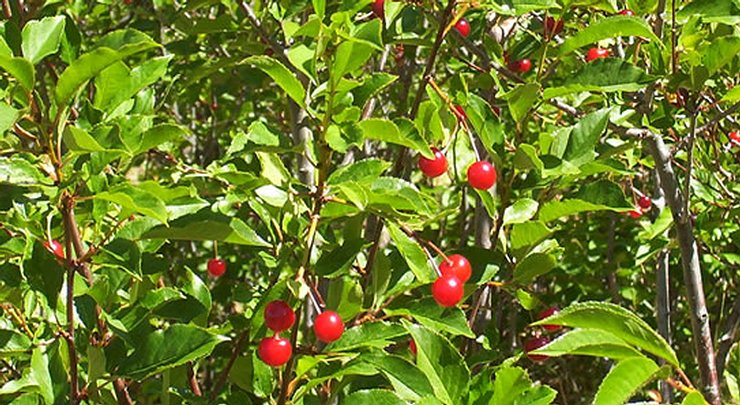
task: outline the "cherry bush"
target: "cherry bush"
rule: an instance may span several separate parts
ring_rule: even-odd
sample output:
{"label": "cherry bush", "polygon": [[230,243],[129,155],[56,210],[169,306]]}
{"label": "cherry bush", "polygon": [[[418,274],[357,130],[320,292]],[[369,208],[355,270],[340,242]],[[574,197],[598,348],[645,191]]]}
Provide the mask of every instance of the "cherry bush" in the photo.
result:
{"label": "cherry bush", "polygon": [[427,0],[293,1],[201,0],[47,1],[3,0],[0,28],[0,336],[0,404],[210,404],[621,404],[631,401],[715,405],[740,402],[739,292],[738,151],[740,4],[737,0]]}

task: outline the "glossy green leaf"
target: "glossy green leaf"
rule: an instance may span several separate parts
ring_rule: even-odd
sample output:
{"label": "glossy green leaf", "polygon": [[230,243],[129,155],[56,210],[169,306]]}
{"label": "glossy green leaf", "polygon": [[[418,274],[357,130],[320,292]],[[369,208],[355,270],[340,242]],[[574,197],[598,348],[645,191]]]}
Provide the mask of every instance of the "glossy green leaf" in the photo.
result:
{"label": "glossy green leaf", "polygon": [[581,69],[567,78],[562,86],[548,88],[544,90],[543,97],[548,99],[574,93],[587,91],[598,92],[635,91],[645,88],[645,84],[653,80],[644,70],[626,61],[612,58],[606,58],[596,60],[584,65]]}
{"label": "glossy green leaf", "polygon": [[359,182],[357,183],[371,182],[375,180],[385,171],[391,166],[392,163],[377,159],[365,159],[339,168],[331,173],[327,181],[328,185],[339,184],[349,181]]}
{"label": "glossy green leaf", "polygon": [[62,138],[65,145],[72,151],[80,153],[85,153],[105,151],[105,149],[98,143],[96,139],[83,129],[73,126],[67,126]]}
{"label": "glossy green leaf", "polygon": [[533,83],[529,83],[525,84],[519,84],[511,91],[500,96],[501,100],[506,100],[508,104],[510,112],[516,122],[520,122],[525,118],[532,107],[539,97],[540,88],[539,84]]}
{"label": "glossy green leaf", "polygon": [[640,349],[664,359],[673,366],[678,366],[678,360],[675,353],[665,340],[644,321],[631,312],[619,306],[609,303],[593,302],[575,303],[545,320],[536,321],[533,325],[539,325],[546,324],[567,326],[576,328],[595,329],[607,332]]}
{"label": "glossy green leaf", "polygon": [[107,191],[99,193],[94,197],[97,199],[109,201],[120,205],[123,209],[148,216],[166,224],[168,219],[168,213],[163,201],[155,195],[129,184],[124,184],[113,188]]}
{"label": "glossy green leaf", "polygon": [[180,324],[175,324],[164,330],[157,330],[143,337],[135,349],[124,361],[114,375],[138,379],[142,379],[189,362],[203,358],[209,355],[217,344],[225,340],[220,337],[198,327]]}
{"label": "glossy green leaf", "polygon": [[681,403],[681,405],[707,405],[708,403],[701,394],[701,393],[697,391],[693,391],[687,395]]}
{"label": "glossy green leaf", "polygon": [[305,103],[306,91],[303,85],[290,70],[277,60],[267,56],[253,56],[246,59],[244,63],[253,65],[268,75],[280,87],[288,94],[288,96],[300,106],[305,107]]}
{"label": "glossy green leaf", "polygon": [[656,363],[645,357],[636,357],[622,360],[612,368],[602,382],[594,400],[594,405],[621,405],[627,402],[637,391],[640,388],[652,380],[660,368]]}
{"label": "glossy green leaf", "polygon": [[418,280],[422,283],[428,283],[433,281],[437,277],[430,264],[427,256],[424,251],[416,240],[411,238],[396,225],[392,223],[388,222],[386,226],[395,245]]}
{"label": "glossy green leaf", "polygon": [[390,382],[394,389],[394,392],[402,399],[408,401],[417,401],[422,397],[435,394],[426,376],[414,365],[402,357],[384,354],[368,355],[362,356],[363,360],[375,366]]}
{"label": "glossy green leaf", "polygon": [[267,247],[271,245],[260,237],[255,231],[239,218],[231,218],[224,215],[213,213],[207,210],[203,210],[195,214],[188,215],[173,221],[167,226],[161,226],[154,228],[143,234],[142,239],[200,240],[218,241],[253,246]]}
{"label": "glossy green leaf", "polygon": [[393,391],[380,389],[368,389],[366,390],[361,390],[353,392],[344,399],[344,402],[349,404],[366,405],[407,405],[407,402],[404,401],[399,397]]}
{"label": "glossy green leaf", "polygon": [[538,221],[530,221],[522,224],[515,224],[512,228],[509,238],[511,244],[511,248],[515,250],[522,248],[522,247],[533,246],[540,242],[554,232],[543,223]]}
{"label": "glossy green leaf", "polygon": [[410,130],[405,132],[401,131],[396,123],[392,121],[384,119],[373,118],[361,121],[358,125],[366,139],[371,139],[399,145],[407,147],[419,152],[432,159],[433,155],[428,144],[416,131],[412,130],[413,124],[406,124]]}
{"label": "glossy green leaf", "polygon": [[534,200],[526,198],[518,200],[504,210],[504,225],[523,223],[531,219],[536,215],[539,204]]}
{"label": "glossy green leaf", "polygon": [[124,101],[132,97],[143,88],[158,81],[167,71],[167,67],[173,56],[171,56],[153,58],[130,70],[123,62],[115,63],[100,72],[95,81],[96,92],[95,93],[94,104],[96,108],[110,113]]}
{"label": "glossy green leaf", "polygon": [[426,298],[421,300],[410,302],[405,302],[401,305],[392,306],[385,309],[385,313],[390,316],[410,316],[423,325],[430,329],[447,333],[453,336],[464,336],[472,339],[476,337],[469,326],[464,313],[461,309],[456,307],[446,308],[440,306],[431,298]]}
{"label": "glossy green leaf", "polygon": [[636,17],[624,16],[618,15],[596,20],[567,39],[560,47],[560,54],[564,55],[584,46],[595,43],[604,39],[625,36],[632,36],[641,37],[655,42],[662,46],[662,44],[653,32],[651,28],[643,19]]}
{"label": "glossy green leaf", "polygon": [[545,253],[533,253],[525,258],[517,264],[514,270],[514,282],[520,284],[527,284],[531,282],[539,276],[548,272],[555,268],[557,264],[557,260],[555,256]]}
{"label": "glossy green leaf", "polygon": [[355,261],[358,254],[362,251],[365,246],[366,242],[360,239],[350,239],[330,251],[326,251],[319,259],[314,266],[316,273],[324,277],[335,277],[343,274],[350,268]]}
{"label": "glossy green leaf", "polygon": [[740,24],[740,5],[733,1],[698,0],[694,0],[680,9],[677,14],[677,19],[685,20],[693,16],[700,16],[704,22],[717,22],[732,25]]}
{"label": "glossy green leaf", "polygon": [[13,127],[20,116],[20,112],[11,106],[4,102],[0,102],[0,134],[1,134]]}
{"label": "glossy green leaf", "polygon": [[362,108],[366,105],[367,101],[377,94],[382,90],[397,80],[398,76],[393,75],[383,72],[374,72],[367,77],[360,87],[355,88],[352,92],[354,96],[354,104]]}
{"label": "glossy green leaf", "polygon": [[458,350],[444,337],[425,327],[404,321],[404,325],[417,345],[417,365],[428,378],[436,396],[444,403],[453,404],[467,392],[470,379],[470,372]]}
{"label": "glossy green leaf", "polygon": [[31,342],[27,335],[13,330],[5,329],[0,329],[0,357],[12,356],[20,354],[29,350],[31,346]]}
{"label": "glossy green leaf", "polygon": [[56,53],[59,47],[65,25],[65,16],[56,16],[54,17],[47,17],[40,20],[29,21],[23,28],[22,35],[22,53],[25,58],[35,65],[45,57]]}
{"label": "glossy green leaf", "polygon": [[726,65],[734,60],[740,52],[740,38],[736,36],[728,36],[724,37],[713,39],[705,48],[701,50],[702,54],[702,60],[703,64],[708,70],[710,75],[715,73]]}
{"label": "glossy green leaf", "polygon": [[407,334],[405,328],[396,323],[378,321],[376,322],[366,322],[358,326],[352,327],[346,330],[340,339],[327,346],[327,351],[335,352],[348,351],[363,347],[374,347],[382,349],[393,343],[393,339]]}
{"label": "glossy green leaf", "polygon": [[534,404],[543,405],[549,404],[555,399],[557,392],[548,387],[540,386],[533,383],[530,379],[525,370],[517,367],[504,367],[496,372],[494,380],[494,394],[490,403],[500,405]]}
{"label": "glossy green leaf", "polygon": [[594,329],[574,329],[563,334],[546,346],[531,352],[535,354],[542,354],[554,357],[568,355],[582,355],[615,359],[621,359],[633,357],[642,357],[641,353],[633,348],[623,340],[611,333],[602,330]]}
{"label": "glossy green leaf", "polygon": [[45,175],[34,165],[27,160],[19,156],[14,156],[9,158],[5,157],[0,157],[0,184],[10,184],[18,186],[25,186],[45,184],[46,185],[52,184],[51,179]]}
{"label": "glossy green leaf", "polygon": [[34,88],[35,80],[35,70],[32,64],[24,58],[0,55],[0,68],[4,70],[14,77],[22,87],[29,91]]}
{"label": "glossy green leaf", "polygon": [[138,154],[161,145],[165,143],[184,139],[189,133],[186,128],[178,125],[168,124],[160,124],[149,129],[141,135],[141,141],[134,154]]}
{"label": "glossy green leaf", "polygon": [[563,158],[576,166],[592,160],[595,156],[595,147],[599,140],[606,130],[611,109],[606,108],[587,115],[580,119],[577,124],[573,126],[570,136]]}

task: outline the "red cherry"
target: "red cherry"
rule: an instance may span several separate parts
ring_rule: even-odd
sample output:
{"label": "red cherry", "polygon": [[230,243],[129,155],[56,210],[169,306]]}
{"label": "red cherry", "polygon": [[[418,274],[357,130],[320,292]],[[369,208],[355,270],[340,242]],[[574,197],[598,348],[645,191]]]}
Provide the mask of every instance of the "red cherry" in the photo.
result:
{"label": "red cherry", "polygon": [[625,16],[634,16],[635,14],[632,10],[626,9],[624,9],[620,11],[619,14]]}
{"label": "red cherry", "polygon": [[466,20],[462,18],[455,24],[455,28],[461,36],[466,37],[470,34],[470,30],[471,30],[470,26],[467,20]]}
{"label": "red cherry", "polygon": [[432,284],[432,294],[435,301],[442,307],[452,307],[458,304],[462,298],[464,294],[463,284],[457,277],[448,275],[442,275]]}
{"label": "red cherry", "polygon": [[439,269],[443,277],[444,276],[453,276],[459,279],[463,283],[467,282],[470,279],[472,272],[471,266],[468,260],[463,255],[455,254],[450,256],[439,265]]}
{"label": "red cherry", "polygon": [[602,58],[607,58],[611,52],[607,49],[599,48],[600,47],[594,47],[589,50],[585,59],[589,62]]}
{"label": "red cherry", "polygon": [[740,133],[736,131],[733,131],[728,134],[728,137],[733,144],[740,145]]}
{"label": "red cherry", "polygon": [[208,273],[213,277],[217,277],[221,276],[225,273],[226,269],[226,264],[223,260],[216,258],[209,260],[207,265]]}
{"label": "red cherry", "polygon": [[[524,349],[526,353],[536,350],[550,343],[550,339],[546,336],[540,336],[542,337],[532,338],[524,342]],[[540,362],[544,361],[550,357],[546,355],[533,355],[527,354],[527,357],[531,360],[536,362]]]}
{"label": "red cherry", "polygon": [[264,310],[265,325],[276,333],[290,329],[293,325],[296,317],[294,312],[290,306],[284,301],[278,299],[267,304]]}
{"label": "red cherry", "polygon": [[443,174],[447,171],[448,165],[447,160],[445,156],[439,149],[432,147],[431,149],[434,154],[435,158],[433,159],[429,159],[423,156],[419,156],[418,166],[422,173],[428,177],[437,177]]}
{"label": "red cherry", "polygon": [[50,242],[48,241],[43,241],[43,246],[52,253],[59,259],[64,260],[65,258],[65,254],[63,246],[58,240],[55,239]]}
{"label": "red cherry", "polygon": [[258,348],[258,355],[261,360],[272,367],[278,367],[288,362],[292,354],[292,348],[289,340],[282,338],[277,335],[262,339]]}
{"label": "red cherry", "polygon": [[638,203],[639,207],[644,210],[647,210],[651,208],[652,203],[651,198],[646,195],[644,195],[639,198]]}
{"label": "red cherry", "polygon": [[459,105],[454,105],[454,114],[455,114],[459,121],[463,121],[467,119],[467,115],[463,107]]}
{"label": "red cherry", "polygon": [[384,0],[375,0],[373,4],[372,5],[372,10],[374,14],[377,18],[384,19]]}
{"label": "red cherry", "polygon": [[[559,309],[557,307],[553,306],[546,309],[542,311],[538,314],[538,320],[544,319],[549,317],[559,312]],[[542,325],[543,328],[548,331],[556,331],[562,328],[561,327],[560,325]]]}
{"label": "red cherry", "polygon": [[509,71],[510,70],[517,73],[525,73],[532,69],[532,65],[531,60],[527,59],[521,59],[523,60],[513,61],[508,64]]}
{"label": "red cherry", "polygon": [[549,15],[545,20],[544,25],[544,35],[546,39],[552,38],[562,32],[564,26],[564,22],[562,18],[557,20]]}
{"label": "red cherry", "polygon": [[632,210],[628,212],[628,215],[634,219],[638,219],[639,218],[642,216],[642,212],[638,209],[636,210]]}
{"label": "red cherry", "polygon": [[477,161],[468,168],[467,173],[468,183],[474,188],[482,190],[486,190],[490,188],[495,184],[497,177],[496,171],[493,165],[486,161]]}
{"label": "red cherry", "polygon": [[335,311],[325,311],[317,316],[314,321],[314,331],[317,338],[323,342],[328,343],[335,341],[341,337],[344,331],[345,327],[340,316]]}
{"label": "red cherry", "polygon": [[417,347],[415,341],[412,339],[410,339],[408,345],[409,343],[409,349],[415,356],[417,353]]}

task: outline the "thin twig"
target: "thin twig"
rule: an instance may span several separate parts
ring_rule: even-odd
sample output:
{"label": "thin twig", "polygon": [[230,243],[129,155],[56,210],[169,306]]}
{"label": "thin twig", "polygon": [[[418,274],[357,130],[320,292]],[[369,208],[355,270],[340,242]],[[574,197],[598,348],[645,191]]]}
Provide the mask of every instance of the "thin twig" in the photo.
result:
{"label": "thin twig", "polygon": [[210,394],[210,400],[214,401],[221,391],[235,362],[242,350],[244,343],[248,340],[249,334],[249,328],[240,334],[235,344],[228,362],[227,362],[226,366],[221,372]]}

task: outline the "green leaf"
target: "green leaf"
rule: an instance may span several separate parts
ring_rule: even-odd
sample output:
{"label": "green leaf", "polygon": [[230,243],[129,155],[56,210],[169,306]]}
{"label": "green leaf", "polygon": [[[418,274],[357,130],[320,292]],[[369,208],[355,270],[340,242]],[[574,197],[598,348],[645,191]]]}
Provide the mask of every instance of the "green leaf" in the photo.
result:
{"label": "green leaf", "polygon": [[67,126],[63,135],[63,141],[69,150],[80,153],[85,153],[105,151],[105,149],[98,143],[96,139],[83,129],[73,126]]}
{"label": "green leaf", "polygon": [[740,5],[733,1],[699,0],[695,0],[684,6],[677,14],[677,18],[684,21],[694,16],[700,16],[704,22],[718,22],[730,25],[735,25],[740,23]]}
{"label": "green leaf", "polygon": [[142,214],[155,219],[163,223],[167,224],[168,215],[166,207],[164,203],[160,198],[153,194],[129,184],[123,184],[104,192],[98,193],[95,198],[112,202],[120,205],[123,209]]}
{"label": "green leaf", "polygon": [[402,132],[397,124],[389,120],[373,118],[361,121],[358,125],[366,139],[371,139],[404,146],[420,152],[425,156],[429,158],[433,158],[433,154],[428,144],[414,129],[413,123],[405,120],[399,121],[410,130]]}
{"label": "green leaf", "polygon": [[550,235],[554,231],[547,227],[544,223],[537,221],[530,221],[520,224],[515,224],[512,228],[509,238],[511,243],[511,248],[514,250],[529,246],[533,246],[540,242]]}
{"label": "green leaf", "polygon": [[181,126],[172,124],[160,124],[149,129],[141,135],[141,141],[134,154],[140,154],[165,143],[184,139],[188,135],[189,131],[185,128]]}
{"label": "green leaf", "polygon": [[270,57],[261,55],[247,58],[244,62],[253,65],[262,71],[275,81],[276,84],[280,87],[300,106],[305,108],[305,102],[306,92],[304,87],[292,72],[279,61]]}
{"label": "green leaf", "polygon": [[345,398],[343,403],[361,405],[407,405],[407,402],[404,401],[399,397],[393,391],[380,389],[369,389],[365,390],[360,390],[352,393]]}
{"label": "green leaf", "polygon": [[365,159],[339,168],[332,173],[327,180],[327,185],[335,185],[349,181],[353,181],[358,183],[371,182],[375,180],[386,170],[391,166],[392,163],[377,159]]}
{"label": "green leaf", "polygon": [[599,211],[608,210],[621,212],[630,208],[618,207],[612,207],[601,204],[595,204],[590,202],[577,199],[567,199],[560,201],[552,201],[545,204],[540,211],[539,219],[543,222],[549,222],[556,219],[584,212],[593,211]]}
{"label": "green leaf", "polygon": [[34,65],[47,56],[56,53],[59,47],[65,25],[65,16],[56,16],[54,17],[47,17],[40,20],[29,21],[23,28],[22,35],[22,55]]}
{"label": "green leaf", "polygon": [[517,200],[517,201],[505,209],[503,225],[523,223],[531,219],[536,215],[539,205],[537,201],[527,198]]}
{"label": "green leaf", "polygon": [[548,387],[533,384],[525,370],[517,367],[507,367],[499,369],[496,373],[494,381],[493,398],[489,403],[499,405],[507,405],[530,404],[544,405],[549,404],[555,399],[557,392]]}
{"label": "green leaf", "polygon": [[28,161],[19,156],[13,156],[9,158],[0,157],[0,184],[10,184],[18,186],[26,186],[44,184],[49,185],[53,183],[50,178],[42,173],[38,168]]}
{"label": "green leaf", "polygon": [[722,101],[729,102],[735,102],[740,101],[740,86],[736,86],[731,89],[723,96]]}
{"label": "green leaf", "polygon": [[368,204],[381,210],[382,208],[389,207],[397,211],[411,211],[418,215],[430,215],[436,211],[436,201],[418,190],[415,185],[407,181],[393,177],[379,177],[365,191],[368,196]]}
{"label": "green leaf", "polygon": [[177,219],[166,226],[160,226],[152,229],[142,235],[142,239],[198,240],[203,241],[215,241],[253,246],[266,247],[272,246],[259,236],[255,231],[239,218],[218,214],[206,209]]}
{"label": "green leaf", "polygon": [[733,36],[725,36],[727,37],[713,38],[711,41],[702,51],[702,58],[703,64],[708,70],[710,75],[712,75],[736,58],[740,51],[740,38]]}
{"label": "green leaf", "polygon": [[708,403],[707,402],[699,391],[695,391],[688,394],[681,403],[681,405],[705,405]]}
{"label": "green leaf", "polygon": [[510,112],[515,121],[519,123],[524,119],[531,108],[538,99],[540,90],[540,85],[535,83],[529,83],[516,85],[514,89],[500,96],[501,99],[506,100],[509,106]]}
{"label": "green leaf", "polygon": [[425,327],[404,321],[404,325],[413,339],[417,347],[417,365],[427,377],[432,386],[436,397],[444,403],[451,404],[455,403],[467,393],[470,380],[470,372],[464,360],[456,348],[444,337]]}
{"label": "green leaf", "polygon": [[144,34],[137,35],[129,34],[140,42],[133,43],[125,43],[129,29],[122,33],[114,32],[105,37],[101,42],[115,46],[121,46],[118,50],[107,47],[99,47],[81,56],[70,64],[60,75],[55,91],[55,98],[58,106],[65,106],[80,88],[87,82],[109,66],[129,56],[159,46]]}
{"label": "green leaf", "polygon": [[123,102],[134,96],[143,88],[156,82],[166,73],[168,64],[173,57],[169,56],[153,58],[134,68],[130,69],[122,62],[115,63],[103,70],[95,80],[96,91],[93,105],[99,109],[111,113]]}
{"label": "green leaf", "polygon": [[0,357],[13,356],[23,353],[29,350],[31,346],[31,341],[25,334],[11,330],[5,329],[0,329]]}
{"label": "green leaf", "polygon": [[427,378],[418,368],[407,360],[399,356],[376,353],[375,354],[363,355],[361,359],[375,366],[390,382],[394,389],[394,391],[401,399],[409,401],[416,401],[425,396],[430,396],[434,394],[433,390]]}
{"label": "green leaf", "polygon": [[364,108],[368,100],[373,97],[386,87],[395,82],[399,78],[397,76],[382,72],[374,72],[366,77],[362,85],[353,90],[352,92],[354,96],[354,105]]}
{"label": "green leaf", "polygon": [[594,400],[594,405],[621,405],[627,402],[637,391],[640,388],[652,380],[657,372],[660,370],[659,366],[649,359],[644,357],[636,357],[623,360],[613,367],[604,379],[601,384]]}
{"label": "green leaf", "polygon": [[545,320],[536,321],[533,325],[540,325],[545,324],[566,326],[587,329],[596,329],[610,333],[628,343],[657,356],[678,367],[679,363],[675,353],[665,340],[644,321],[631,312],[619,306],[609,303],[593,302],[575,303]]}
{"label": "green leaf", "polygon": [[635,36],[645,38],[663,46],[659,39],[653,32],[650,26],[642,18],[618,15],[599,19],[580,30],[574,35],[566,40],[560,47],[560,54],[564,55],[584,46],[609,38],[624,36]]}
{"label": "green leaf", "polygon": [[623,60],[611,58],[603,58],[586,64],[576,73],[567,77],[562,86],[544,89],[543,96],[546,100],[568,94],[587,91],[598,92],[635,91],[645,88],[644,84],[654,80],[644,70]]}
{"label": "green leaf", "polygon": [[427,256],[417,241],[411,238],[407,235],[396,225],[388,221],[386,224],[392,240],[406,262],[418,280],[422,283],[430,283],[436,279],[436,275],[429,262]]}
{"label": "green leaf", "polygon": [[556,257],[550,254],[542,253],[533,253],[526,257],[515,266],[513,281],[518,284],[527,284],[539,276],[548,272],[555,268],[557,264],[557,260]]}
{"label": "green leaf", "polygon": [[315,272],[322,277],[336,277],[345,273],[351,266],[356,261],[357,255],[361,252],[365,245],[365,241],[361,239],[351,239],[345,241],[334,249],[325,253],[323,253],[315,265]]}
{"label": "green leaf", "polygon": [[343,334],[340,339],[328,345],[326,350],[332,352],[351,351],[360,348],[374,347],[382,349],[393,343],[393,339],[407,334],[406,329],[397,323],[391,323],[378,321],[376,322],[366,322],[358,326],[347,329]]}
{"label": "green leaf", "polygon": [[456,307],[448,308],[440,307],[432,298],[426,298],[421,300],[410,302],[406,302],[385,309],[385,313],[390,316],[409,316],[430,329],[448,333],[453,336],[464,336],[473,339],[475,335],[470,328],[464,313],[461,309]]}
{"label": "green leaf", "polygon": [[14,77],[22,87],[29,91],[33,89],[35,81],[35,70],[33,65],[29,61],[24,58],[7,56],[5,55],[0,55],[0,67]]}
{"label": "green leaf", "polygon": [[4,102],[0,101],[0,134],[1,134],[13,127],[20,116],[20,112],[16,109]]}
{"label": "green leaf", "polygon": [[535,354],[542,354],[554,357],[569,355],[582,355],[615,359],[621,359],[635,357],[642,357],[641,353],[633,348],[623,340],[611,333],[605,331],[594,329],[573,329],[561,335],[555,340],[546,346],[531,352]]}
{"label": "green leaf", "polygon": [[124,360],[114,375],[143,380],[150,376],[195,360],[208,356],[216,346],[225,339],[206,330],[194,326],[179,324],[175,324],[164,330],[157,330],[143,337],[132,353]]}
{"label": "green leaf", "polygon": [[580,165],[593,160],[595,153],[594,149],[600,138],[605,132],[611,110],[609,107],[589,114],[582,118],[573,126],[565,152],[564,159],[575,165]]}
{"label": "green leaf", "polygon": [[623,211],[633,209],[633,205],[627,200],[621,187],[615,183],[608,180],[601,180],[587,184],[576,193],[575,197],[593,204],[601,205],[614,208]]}

